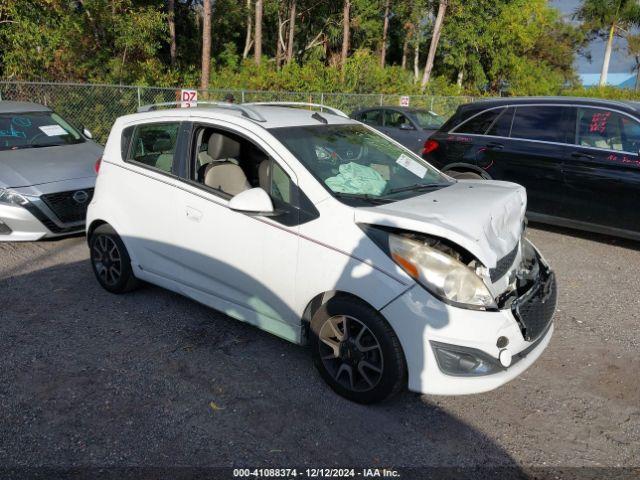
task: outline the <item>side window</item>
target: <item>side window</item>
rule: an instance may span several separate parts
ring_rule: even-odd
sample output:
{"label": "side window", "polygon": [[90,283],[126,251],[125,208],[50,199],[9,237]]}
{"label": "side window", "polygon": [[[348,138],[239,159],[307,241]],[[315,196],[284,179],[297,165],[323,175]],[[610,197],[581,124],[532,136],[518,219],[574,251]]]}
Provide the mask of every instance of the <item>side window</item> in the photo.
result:
{"label": "side window", "polygon": [[370,110],[361,114],[360,120],[364,123],[375,126],[382,126],[382,116],[380,110]]}
{"label": "side window", "polygon": [[261,187],[271,196],[274,205],[292,203],[292,181],[282,168],[259,147],[252,142],[241,136],[231,132],[204,126],[195,129],[194,136],[192,158],[192,180],[218,191],[230,197],[250,188]]}
{"label": "side window", "polygon": [[179,123],[154,123],[138,125],[135,129],[132,142],[127,159],[134,162],[169,173],[171,173],[174,159],[176,145],[179,129]]}
{"label": "side window", "polygon": [[567,109],[559,106],[517,106],[511,129],[511,137],[515,138],[555,142],[566,143],[568,139],[568,135]]}
{"label": "side window", "polygon": [[399,112],[391,110],[385,110],[384,113],[385,123],[385,127],[396,128],[411,128],[413,127],[411,123],[405,115]]}
{"label": "side window", "polygon": [[[203,185],[226,199],[252,188],[259,187],[268,193],[276,210],[281,211],[271,220],[288,226],[298,225],[317,218],[319,214],[316,208],[280,165],[256,144],[244,137],[228,131],[200,124],[194,129],[192,138],[191,167],[189,180]],[[315,154],[326,153],[315,151]]]}
{"label": "side window", "polygon": [[609,110],[589,108],[578,108],[576,131],[576,144],[582,146],[629,152],[637,154],[640,147],[640,124],[636,121],[625,115]]}
{"label": "side window", "polygon": [[467,121],[455,129],[455,133],[462,133],[484,135],[485,133],[502,112],[505,109],[497,108],[483,112]]}
{"label": "side window", "polygon": [[503,111],[486,133],[486,135],[504,137],[509,137],[513,120],[513,117],[515,109],[514,107],[509,107]]}

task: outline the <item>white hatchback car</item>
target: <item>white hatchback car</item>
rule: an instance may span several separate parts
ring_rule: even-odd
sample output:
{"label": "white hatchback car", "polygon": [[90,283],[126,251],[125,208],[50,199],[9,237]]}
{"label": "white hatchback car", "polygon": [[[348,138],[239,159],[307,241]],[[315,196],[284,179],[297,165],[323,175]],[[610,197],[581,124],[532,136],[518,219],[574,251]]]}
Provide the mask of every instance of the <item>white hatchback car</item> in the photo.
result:
{"label": "white hatchback car", "polygon": [[129,291],[141,280],[165,287],[293,342],[310,345],[318,372],[337,393],[362,404],[383,400],[406,386],[412,391],[434,394],[466,394],[491,390],[518,376],[538,358],[550,341],[557,292],[554,274],[533,245],[524,238],[526,195],[522,186],[498,181],[454,181],[393,140],[358,122],[333,113],[275,105],[221,105],[184,109],[155,110],[122,117],[115,122],[107,142],[87,220],[87,231],[92,267],[101,286],[114,293]]}

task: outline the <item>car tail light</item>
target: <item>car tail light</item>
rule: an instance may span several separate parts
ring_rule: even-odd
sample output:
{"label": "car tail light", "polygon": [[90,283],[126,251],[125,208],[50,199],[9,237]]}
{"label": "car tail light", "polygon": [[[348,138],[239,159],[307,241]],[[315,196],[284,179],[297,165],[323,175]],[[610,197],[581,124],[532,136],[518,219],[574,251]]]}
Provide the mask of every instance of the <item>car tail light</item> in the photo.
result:
{"label": "car tail light", "polygon": [[99,157],[95,163],[94,166],[94,170],[96,174],[98,174],[100,169],[102,158],[103,157]]}
{"label": "car tail light", "polygon": [[424,155],[428,154],[434,151],[439,147],[439,143],[435,140],[431,139],[427,139],[429,140],[426,140],[423,148],[422,153]]}

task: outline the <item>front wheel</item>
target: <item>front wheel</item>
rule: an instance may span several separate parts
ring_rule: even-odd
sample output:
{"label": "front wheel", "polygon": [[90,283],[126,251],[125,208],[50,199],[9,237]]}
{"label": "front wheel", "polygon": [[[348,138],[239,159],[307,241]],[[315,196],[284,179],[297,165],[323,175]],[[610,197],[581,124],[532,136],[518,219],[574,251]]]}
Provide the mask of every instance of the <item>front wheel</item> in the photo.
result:
{"label": "front wheel", "polygon": [[320,374],[333,390],[339,394],[355,402],[367,404],[382,401],[399,392],[406,384],[406,366],[403,352],[396,334],[380,313],[363,303],[349,297],[334,297],[321,307],[311,321],[312,343],[314,362]]}
{"label": "front wheel", "polygon": [[122,293],[130,291],[137,287],[139,282],[133,274],[130,258],[123,242],[111,226],[105,224],[96,228],[91,235],[89,242],[91,264],[95,275],[98,281],[103,288],[112,293]]}

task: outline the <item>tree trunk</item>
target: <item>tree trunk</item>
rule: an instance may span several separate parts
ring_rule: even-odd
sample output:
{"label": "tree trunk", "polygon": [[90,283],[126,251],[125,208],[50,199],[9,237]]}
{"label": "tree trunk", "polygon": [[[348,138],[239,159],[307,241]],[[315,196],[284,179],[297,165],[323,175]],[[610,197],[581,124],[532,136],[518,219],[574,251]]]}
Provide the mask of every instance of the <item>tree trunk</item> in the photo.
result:
{"label": "tree trunk", "polygon": [[175,17],[175,0],[168,0],[168,25],[170,37],[170,63],[172,68],[175,68],[176,64],[176,49],[177,51],[176,42]]}
{"label": "tree trunk", "polygon": [[608,40],[606,46],[604,58],[601,73],[599,84],[601,87],[606,85],[609,66],[615,30],[615,20],[611,26],[609,35]]}
{"label": "tree trunk", "polygon": [[414,83],[417,83],[419,81],[420,75],[419,57],[420,53],[420,37],[416,34],[414,46],[414,57],[413,61],[414,77]]}
{"label": "tree trunk", "polygon": [[252,46],[252,30],[253,26],[252,24],[253,18],[252,5],[251,0],[247,0],[246,4],[247,12],[247,24],[245,40],[245,44],[243,52],[243,59],[246,59],[248,57],[250,50]]}
{"label": "tree trunk", "polygon": [[276,37],[276,54],[275,61],[277,69],[280,69],[284,55],[284,48],[283,31],[283,22],[281,8],[281,4],[279,1],[278,6],[278,25]]}
{"label": "tree trunk", "polygon": [[211,4],[212,0],[203,0],[203,19],[202,42],[202,62],[201,83],[200,88],[204,90],[208,89],[210,76],[211,39]]}
{"label": "tree trunk", "polygon": [[291,62],[293,58],[293,53],[295,30],[296,8],[297,0],[291,0],[290,6],[289,17],[289,28],[287,49],[286,56],[286,62],[287,64]]}
{"label": "tree trunk", "polygon": [[433,67],[436,51],[442,28],[448,0],[440,0],[437,16],[435,22],[430,46],[427,59],[425,66],[425,70],[423,74],[421,85],[423,92],[430,78]]}
{"label": "tree trunk", "polygon": [[464,76],[464,70],[465,69],[461,68],[460,69],[458,72],[457,79],[456,83],[458,88],[461,89]]}
{"label": "tree trunk", "polygon": [[350,36],[350,0],[344,0],[343,11],[343,36],[342,43],[341,60],[341,64],[343,71],[347,60],[349,50]]}
{"label": "tree trunk", "polygon": [[412,24],[407,24],[405,28],[406,32],[404,41],[403,46],[402,55],[401,68],[406,70],[408,62],[409,46],[413,36],[413,32],[414,28]]}
{"label": "tree trunk", "polygon": [[385,7],[383,27],[382,38],[382,42],[380,54],[380,67],[384,69],[386,62],[386,57],[388,34],[389,24],[389,20],[390,0],[385,0]]}
{"label": "tree trunk", "polygon": [[405,38],[403,45],[402,57],[401,62],[401,67],[404,71],[407,67],[407,58],[408,54],[409,44],[408,40]]}
{"label": "tree trunk", "polygon": [[263,0],[256,0],[255,7],[255,32],[254,36],[255,40],[254,51],[254,56],[256,65],[260,65],[261,61],[262,51],[262,27],[263,5]]}

